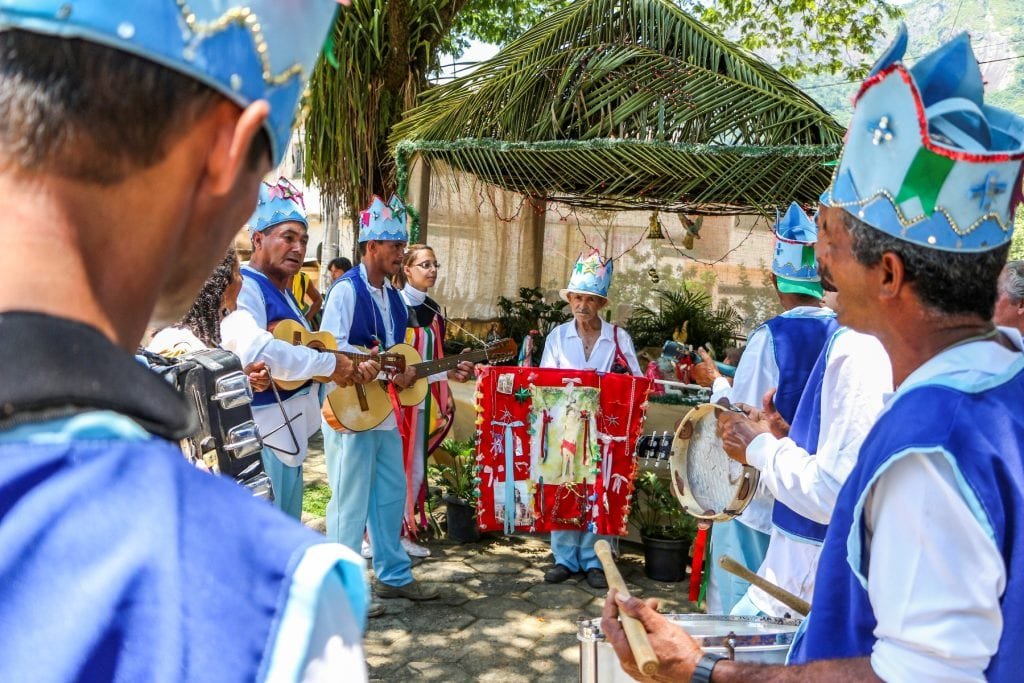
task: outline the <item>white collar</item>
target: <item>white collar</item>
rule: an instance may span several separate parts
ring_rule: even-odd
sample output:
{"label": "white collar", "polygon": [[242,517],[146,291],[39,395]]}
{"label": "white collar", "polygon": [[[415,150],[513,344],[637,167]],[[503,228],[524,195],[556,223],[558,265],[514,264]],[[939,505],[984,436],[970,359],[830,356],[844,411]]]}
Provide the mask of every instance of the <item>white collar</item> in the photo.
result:
{"label": "white collar", "polygon": [[383,291],[392,287],[390,281],[386,276],[382,287],[377,287],[369,282],[364,264],[360,263],[358,267],[359,276],[361,277],[368,288],[378,291]]}
{"label": "white collar", "polygon": [[419,306],[424,303],[427,297],[427,293],[417,289],[407,282],[402,290],[403,297],[405,298],[407,304],[414,307]]}
{"label": "white collar", "polygon": [[[611,339],[613,326],[602,318],[598,318],[601,322],[601,329],[599,339]],[[566,336],[568,338],[579,338],[579,333],[577,328],[575,318],[566,323],[569,327]]]}

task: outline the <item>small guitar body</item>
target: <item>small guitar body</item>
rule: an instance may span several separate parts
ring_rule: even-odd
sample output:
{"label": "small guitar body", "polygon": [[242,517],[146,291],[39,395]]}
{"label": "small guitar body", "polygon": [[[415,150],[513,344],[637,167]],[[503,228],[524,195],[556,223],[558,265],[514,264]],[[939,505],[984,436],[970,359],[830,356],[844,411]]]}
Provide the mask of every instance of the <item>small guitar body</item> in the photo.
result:
{"label": "small guitar body", "polygon": [[[327,396],[322,409],[322,415],[330,427],[356,432],[366,431],[380,425],[394,410],[388,393],[386,381],[374,381],[367,384],[337,389]],[[415,347],[402,343],[390,347],[385,355],[395,356],[402,361],[403,368],[412,366],[416,368],[417,381],[398,393],[399,404],[406,407],[419,405],[426,397],[429,390],[429,375],[456,367],[462,361],[474,362],[479,360],[502,361],[515,356],[517,349],[514,341],[506,339],[496,342],[485,349],[424,362]]]}
{"label": "small guitar body", "polygon": [[[271,324],[270,329],[275,338],[293,345],[302,345],[321,352],[328,352],[346,356],[357,363],[371,359],[368,351],[360,348],[361,354],[337,351],[337,341],[332,333],[325,331],[313,332],[307,329],[299,322],[291,319],[282,319]],[[379,363],[386,372],[402,372],[405,368],[405,361],[401,356],[389,352],[371,358]],[[275,383],[281,390],[292,390],[300,387],[309,380],[283,380],[274,378]],[[329,382],[330,377],[314,377],[314,381]]]}

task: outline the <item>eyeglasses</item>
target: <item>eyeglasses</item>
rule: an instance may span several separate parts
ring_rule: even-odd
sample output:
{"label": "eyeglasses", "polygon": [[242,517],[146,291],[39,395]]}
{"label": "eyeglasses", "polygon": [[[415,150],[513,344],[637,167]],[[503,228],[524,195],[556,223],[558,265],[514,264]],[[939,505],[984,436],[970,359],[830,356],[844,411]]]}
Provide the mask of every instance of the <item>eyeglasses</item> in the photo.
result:
{"label": "eyeglasses", "polygon": [[425,261],[420,263],[414,264],[418,267],[424,270],[440,270],[441,266],[442,265],[438,262]]}

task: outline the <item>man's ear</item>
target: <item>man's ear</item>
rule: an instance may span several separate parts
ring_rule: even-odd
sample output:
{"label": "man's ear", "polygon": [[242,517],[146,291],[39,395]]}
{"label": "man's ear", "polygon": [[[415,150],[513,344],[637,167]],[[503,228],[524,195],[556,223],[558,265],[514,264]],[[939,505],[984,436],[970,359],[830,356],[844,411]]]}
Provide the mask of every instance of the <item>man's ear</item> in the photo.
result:
{"label": "man's ear", "polygon": [[211,123],[214,132],[211,146],[207,155],[205,180],[207,189],[211,194],[219,196],[226,195],[234,188],[239,176],[245,172],[250,148],[257,135],[261,134],[265,122],[269,114],[269,105],[264,99],[253,102],[239,113],[238,106],[225,100],[215,104],[210,115],[213,119]]}
{"label": "man's ear", "polygon": [[254,253],[261,248],[262,242],[264,236],[263,232],[258,231],[253,233],[251,237],[251,241]]}
{"label": "man's ear", "polygon": [[877,271],[879,297],[883,298],[894,299],[899,297],[902,290],[908,286],[905,268],[902,258],[894,252],[884,252],[875,270]]}

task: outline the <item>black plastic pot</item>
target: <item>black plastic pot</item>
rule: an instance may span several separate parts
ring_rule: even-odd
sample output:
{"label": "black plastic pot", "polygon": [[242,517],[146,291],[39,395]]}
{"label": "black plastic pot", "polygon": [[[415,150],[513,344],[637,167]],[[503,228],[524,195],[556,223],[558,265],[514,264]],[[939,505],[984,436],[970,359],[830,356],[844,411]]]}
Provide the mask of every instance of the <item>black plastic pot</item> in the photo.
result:
{"label": "black plastic pot", "polygon": [[642,535],[645,559],[645,573],[647,577],[653,580],[665,582],[679,582],[685,578],[689,546],[689,539],[667,539],[655,538]]}
{"label": "black plastic pot", "polygon": [[462,500],[446,495],[447,535],[449,539],[459,543],[473,542],[479,539],[479,532],[476,522],[476,508]]}

